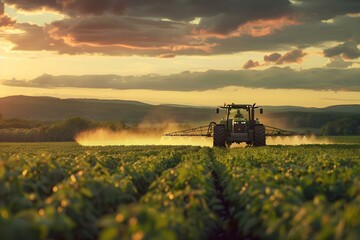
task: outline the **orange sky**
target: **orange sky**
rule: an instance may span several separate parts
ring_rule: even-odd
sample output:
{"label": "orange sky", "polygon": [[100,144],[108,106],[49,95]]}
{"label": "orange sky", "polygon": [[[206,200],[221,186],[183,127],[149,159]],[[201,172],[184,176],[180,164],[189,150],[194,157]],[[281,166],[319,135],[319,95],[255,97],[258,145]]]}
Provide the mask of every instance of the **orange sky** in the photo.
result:
{"label": "orange sky", "polygon": [[[360,3],[345,4],[341,1],[334,0],[332,8],[322,8],[323,1],[317,0],[311,5],[301,1],[269,1],[259,0],[260,5],[256,8],[249,4],[234,0],[225,5],[219,2],[199,7],[195,1],[188,1],[188,5],[170,0],[160,8],[155,2],[151,4],[145,1],[123,4],[121,0],[115,3],[76,0],[62,6],[59,1],[27,1],[5,0],[0,3],[0,84],[0,97],[12,95],[53,96],[63,98],[102,98],[134,100],[157,104],[164,103],[171,103],[197,105],[217,105],[226,102],[255,102],[264,105],[326,106],[340,104],[360,104],[359,35]],[[169,77],[178,87],[182,84],[172,78],[185,71],[196,73],[206,72],[211,69],[226,71],[230,77],[232,71],[241,71],[241,76],[246,77],[248,71],[257,71],[253,86],[247,81],[246,85],[242,85],[234,80],[220,79],[216,81],[227,81],[226,85],[215,88],[209,83],[214,80],[198,79],[197,74],[190,74],[189,78],[203,82],[202,90],[195,86],[185,90],[170,88],[142,89],[141,84],[134,83],[130,89],[107,89],[113,86],[101,85],[101,76],[111,74],[128,79],[132,75],[146,80],[149,73]],[[74,76],[74,82],[78,76],[89,75],[99,76],[99,82],[96,87],[84,84],[80,87],[74,87],[65,83],[54,85],[37,81],[36,78],[44,74],[56,76]],[[271,75],[272,71],[264,71],[275,67],[295,69],[300,77],[288,82],[277,83],[279,75]],[[314,76],[314,88],[309,87],[308,79],[301,79],[302,71],[313,70],[319,74]],[[326,76],[333,72],[334,77],[326,87]],[[10,83],[11,79],[28,81]],[[280,76],[285,79],[294,79],[294,76]],[[160,81],[168,81],[163,76]],[[264,79],[269,82],[259,84]],[[276,86],[272,88],[272,80]]]}

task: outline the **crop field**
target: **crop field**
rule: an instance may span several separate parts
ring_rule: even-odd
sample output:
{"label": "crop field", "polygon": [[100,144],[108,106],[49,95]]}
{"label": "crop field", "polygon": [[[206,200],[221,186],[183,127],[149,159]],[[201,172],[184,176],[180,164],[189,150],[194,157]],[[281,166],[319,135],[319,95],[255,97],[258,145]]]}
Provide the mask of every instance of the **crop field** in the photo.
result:
{"label": "crop field", "polygon": [[360,144],[282,146],[272,146],[257,148],[242,148],[224,149],[190,146],[125,146],[85,147],[72,143],[32,143],[28,144],[0,144],[0,239],[135,239],[313,239],[360,239]]}

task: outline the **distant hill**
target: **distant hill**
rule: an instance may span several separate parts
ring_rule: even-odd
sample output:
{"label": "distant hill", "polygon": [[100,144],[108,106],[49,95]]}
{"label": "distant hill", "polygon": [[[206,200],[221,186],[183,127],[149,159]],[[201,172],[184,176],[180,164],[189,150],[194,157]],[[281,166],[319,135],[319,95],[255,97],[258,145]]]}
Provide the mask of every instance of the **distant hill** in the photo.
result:
{"label": "distant hill", "polygon": [[[91,120],[105,120],[118,121],[122,120],[129,123],[148,121],[174,121],[187,123],[194,122],[208,122],[219,118],[212,107],[202,107],[178,105],[152,105],[135,101],[113,100],[81,99],[63,99],[47,97],[11,96],[9,97],[0,98],[0,112],[5,119],[16,118],[41,121],[54,121],[71,117],[80,117]],[[310,108],[291,106],[264,106],[265,113],[274,114],[280,116],[284,113],[294,112],[311,113],[328,113],[332,112],[339,113],[347,113],[360,114],[360,105],[341,105],[322,108]]]}
{"label": "distant hill", "polygon": [[313,108],[315,107],[310,108],[294,106],[264,106],[264,110],[265,108],[267,112],[327,112],[348,113],[360,113],[360,105],[334,105],[336,106],[331,106],[323,108]]}
{"label": "distant hill", "polygon": [[171,121],[192,122],[204,119],[208,121],[217,117],[214,110],[210,108],[198,108],[186,106],[182,106],[152,105],[134,101],[112,100],[82,99],[61,99],[49,97],[10,96],[8,97],[0,98],[0,112],[5,119],[17,118],[30,120],[47,121],[53,121],[71,117],[80,117],[91,120],[107,120],[118,121],[122,120],[129,123],[133,122],[152,121]]}
{"label": "distant hill", "polygon": [[321,109],[324,111],[338,112],[355,113],[360,113],[360,105],[339,105],[335,106],[332,106]]}

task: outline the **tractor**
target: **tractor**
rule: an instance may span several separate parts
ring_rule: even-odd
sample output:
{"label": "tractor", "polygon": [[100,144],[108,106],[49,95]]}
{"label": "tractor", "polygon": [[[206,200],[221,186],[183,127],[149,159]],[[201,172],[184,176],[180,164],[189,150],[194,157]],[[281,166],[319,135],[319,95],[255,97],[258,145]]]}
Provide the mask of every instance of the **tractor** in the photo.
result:
{"label": "tractor", "polygon": [[[247,104],[228,104],[221,107],[221,109],[225,109],[225,117],[223,117],[219,123],[214,125],[213,132],[213,146],[218,147],[222,147],[229,146],[233,143],[240,143],[244,142],[248,145],[257,146],[266,146],[266,133],[265,126],[258,121],[258,119],[255,119],[255,111],[258,107],[255,106],[255,104],[251,105]],[[260,109],[260,114],[263,114],[263,109]],[[219,108],[217,108],[216,113],[220,112]],[[236,112],[235,114],[231,114],[234,109]]]}
{"label": "tractor", "polygon": [[[225,115],[218,123],[212,122],[208,125],[180,131],[164,134],[164,136],[173,137],[185,136],[188,137],[213,137],[213,147],[229,147],[233,143],[245,143],[249,146],[259,147],[266,145],[266,136],[287,136],[304,135],[298,133],[269,126],[264,125],[259,122],[258,118],[255,118],[255,110],[259,108],[254,103],[253,105],[247,104],[236,104],[232,103],[216,108],[216,113],[219,114],[221,109],[225,110]],[[260,114],[264,113],[263,109],[260,107]]]}

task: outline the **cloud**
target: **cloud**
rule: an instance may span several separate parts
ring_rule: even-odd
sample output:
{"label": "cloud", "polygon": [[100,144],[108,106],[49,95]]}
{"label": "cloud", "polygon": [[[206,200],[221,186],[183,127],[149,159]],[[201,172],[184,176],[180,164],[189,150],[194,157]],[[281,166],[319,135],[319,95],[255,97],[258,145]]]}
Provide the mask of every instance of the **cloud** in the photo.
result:
{"label": "cloud", "polygon": [[250,60],[247,61],[243,66],[244,69],[248,69],[253,68],[260,66],[260,65],[258,61],[254,61],[250,59]]}
{"label": "cloud", "polygon": [[276,62],[280,59],[282,55],[278,53],[272,53],[274,54],[266,55],[264,57],[264,61],[267,62]]}
{"label": "cloud", "polygon": [[249,35],[219,39],[208,39],[208,43],[217,43],[212,49],[212,54],[222,54],[247,51],[282,51],[297,47],[303,48],[308,47],[320,46],[329,42],[343,42],[352,39],[353,41],[360,42],[360,28],[357,27],[360,25],[360,17],[341,16],[336,18],[332,23],[329,23],[308,19],[301,24],[289,26],[282,30],[275,33],[260,37],[253,37]]}
{"label": "cloud", "polygon": [[5,15],[0,15],[0,27],[7,27],[12,26],[15,22],[14,20]]}
{"label": "cloud", "polygon": [[247,23],[251,21],[262,19],[276,19],[293,14],[290,7],[291,5],[288,0],[275,0],[277,1],[259,0],[248,1],[242,0],[230,0],[231,3],[224,1],[220,1],[224,3],[218,5],[216,13],[211,16],[205,16],[200,27],[204,29],[208,32],[220,34],[224,34],[225,35],[237,30],[240,26]]}
{"label": "cloud", "polygon": [[34,24],[24,23],[17,24],[13,27],[21,31],[21,34],[5,34],[0,32],[0,38],[3,37],[15,45],[14,50],[28,50],[32,51],[41,50],[56,51],[60,53],[74,54],[91,53],[99,53],[109,55],[133,55],[156,56],[169,57],[184,52],[201,53],[208,52],[212,46],[201,40],[193,39],[191,35],[191,29],[187,24],[165,21],[158,21],[150,19],[145,19],[110,16],[93,16],[86,18],[73,18],[60,21],[56,21],[43,27],[38,26]]}
{"label": "cloud", "polygon": [[273,53],[269,55],[265,55],[264,58],[264,62],[266,63],[261,64],[257,61],[249,60],[243,65],[243,69],[249,69],[257,67],[264,65],[268,65],[268,63],[274,63],[278,65],[282,65],[288,63],[297,63],[301,62],[303,58],[306,54],[300,49],[296,49],[298,50],[293,50],[282,55],[279,53]]}
{"label": "cloud", "polygon": [[61,39],[71,46],[81,45],[98,46],[116,46],[132,48],[144,48],[144,50],[162,47],[174,48],[179,45],[185,45],[189,47],[193,46],[197,46],[197,42],[190,43],[188,37],[191,33],[191,29],[188,25],[180,23],[147,19],[125,17],[121,17],[110,15],[104,16],[96,16],[84,18],[74,18],[61,21],[57,21],[48,26],[48,31],[51,37],[55,39]]}
{"label": "cloud", "polygon": [[161,58],[174,58],[177,56],[175,54],[169,53],[167,54],[162,54],[158,56]]}
{"label": "cloud", "polygon": [[299,89],[322,90],[347,91],[360,91],[360,85],[358,80],[360,77],[360,69],[342,69],[318,68],[299,71],[296,71],[288,67],[284,68],[273,67],[262,71],[250,70],[228,71],[219,71],[211,70],[204,72],[186,72],[165,76],[152,75],[138,76],[96,75],[72,76],[58,76],[44,75],[29,81],[15,80],[8,80],[2,81],[2,85],[27,87],[48,88],[61,88],[65,87],[80,88],[108,88],[124,90],[127,89],[143,89],[167,91],[202,91],[212,89],[217,89],[230,86],[234,86],[256,88],[279,89]]}
{"label": "cloud", "polygon": [[303,57],[306,56],[306,52],[305,54],[301,49],[298,49],[288,52],[279,58],[276,62],[276,64],[281,65],[281,64],[290,63],[297,63],[301,62]]}
{"label": "cloud", "polygon": [[327,63],[325,67],[330,68],[346,68],[351,66],[355,63],[354,62],[348,61],[343,61],[345,60],[341,57],[337,56],[335,57],[330,59],[328,63]]}
{"label": "cloud", "polygon": [[[23,32],[17,36],[0,35],[2,37],[14,43],[17,50],[36,50],[30,48],[29,43],[43,41],[51,41],[54,46],[50,48],[61,53],[75,54],[90,53],[99,53],[109,55],[130,55],[157,56],[164,54],[189,55],[206,55],[227,54],[246,51],[282,51],[297,47],[316,46],[328,41],[343,42],[350,38],[354,41],[360,41],[360,29],[356,26],[360,25],[360,17],[340,17],[331,24],[320,22],[307,22],[300,25],[292,25],[278,32],[259,37],[254,37],[250,35],[237,36],[226,38],[219,38],[211,36],[203,36],[193,31],[193,26],[185,23],[169,22],[151,19],[141,19],[110,15],[104,17],[94,16],[79,18],[72,18],[50,24],[43,28],[41,35],[33,34],[28,27],[18,24],[15,27]],[[20,43],[13,41],[23,37],[27,36],[28,41]],[[105,28],[97,30],[100,24]],[[146,39],[149,39],[149,43],[146,48]],[[48,50],[47,47],[41,50]]]}
{"label": "cloud", "polygon": [[356,42],[352,41],[347,41],[349,42],[344,42],[344,43],[334,47],[324,50],[324,55],[327,57],[342,56],[347,59],[355,59],[360,57],[360,49],[356,46],[358,45]]}
{"label": "cloud", "polygon": [[296,8],[296,11],[302,14],[308,18],[318,19],[322,20],[326,20],[334,18],[337,16],[352,13],[359,13],[360,3],[356,0],[293,0],[294,4]]}
{"label": "cloud", "polygon": [[169,0],[161,0],[157,1],[141,0],[132,1],[122,0],[48,0],[4,0],[5,3],[12,5],[19,9],[30,11],[40,10],[44,8],[49,9],[73,16],[114,14],[119,15],[138,16],[158,18],[166,18],[178,21],[188,21],[192,20],[196,17],[200,17],[204,19],[209,28],[221,28],[221,32],[227,28],[238,25],[249,20],[261,18],[272,18],[284,15],[290,10],[291,3],[287,0],[275,0],[271,1],[265,0],[254,0],[250,2],[246,0],[229,0],[225,1],[211,0],[189,0],[185,1]]}
{"label": "cloud", "polygon": [[[116,12],[123,13],[122,9],[129,10],[137,9],[142,14],[166,14],[178,16],[197,14],[200,15],[211,15],[218,12],[231,12],[235,13],[241,11],[251,10],[253,12],[261,13],[265,10],[271,7],[281,9],[271,11],[279,11],[282,9],[295,8],[299,11],[303,12],[312,11],[317,11],[318,15],[329,16],[350,12],[355,12],[359,5],[357,0],[296,0],[292,1],[282,0],[255,0],[251,2],[244,0],[229,0],[225,2],[216,0],[189,0],[185,1],[169,0],[160,0],[156,1],[140,0],[133,1],[119,0],[51,0],[4,0],[5,3],[15,5],[20,9],[27,10],[32,10],[45,8],[56,9],[59,11],[69,11],[69,8],[77,9],[81,12],[93,13]],[[178,9],[170,9],[176,7]]]}
{"label": "cloud", "polygon": [[34,11],[38,10],[47,9],[60,12],[71,16],[75,16],[93,14],[98,15],[109,12],[119,14],[123,13],[125,6],[126,1],[122,0],[67,0],[12,0],[3,0],[7,4],[12,5],[19,9],[27,11]]}
{"label": "cloud", "polygon": [[[34,24],[24,23],[17,23],[13,26],[22,32],[20,34],[4,33],[0,33],[0,37],[4,37],[6,39],[10,41],[14,44],[13,50],[20,50],[39,51],[43,50],[63,52],[71,52],[71,47],[63,43],[62,41],[50,38],[44,28],[41,27]],[[76,49],[76,52],[81,51],[78,49]]]}
{"label": "cloud", "polygon": [[302,58],[308,54],[304,53],[301,49],[297,49],[288,52],[283,55],[282,55],[279,53],[273,53],[269,55],[265,55],[264,58],[265,63],[274,63],[278,65],[280,65],[288,63],[299,63],[304,59]]}
{"label": "cloud", "polygon": [[[70,54],[97,53],[109,55],[129,55],[158,56],[167,54],[176,55],[205,55],[235,53],[245,51],[287,51],[291,49],[320,45],[329,42],[343,42],[351,40],[355,42],[360,42],[360,17],[356,17],[356,13],[360,13],[360,1],[354,0],[256,0],[252,1],[244,0],[229,0],[225,1],[211,0],[189,0],[185,1],[169,0],[150,1],[146,0],[129,1],[125,0],[24,0],[4,0],[5,3],[26,11],[37,11],[43,9],[54,11],[67,15],[63,20],[54,22],[44,27],[41,35],[36,35],[29,32],[22,33],[31,41],[38,42],[45,41],[39,38],[45,38],[46,42],[51,42],[52,48],[45,44],[43,50],[51,50]],[[25,37],[17,36],[0,35],[4,39],[13,42],[18,50],[34,50],[25,42],[15,41]],[[17,29],[27,31],[29,28],[22,25],[15,25]],[[195,24],[193,19],[198,19]]]}
{"label": "cloud", "polygon": [[5,16],[4,8],[4,4],[1,0],[0,2],[0,28],[3,27],[7,27],[12,26],[15,22],[15,21],[6,15]]}
{"label": "cloud", "polygon": [[283,0],[229,0],[225,1],[211,0],[189,0],[185,1],[171,0],[160,0],[156,1],[142,0],[130,1],[124,0],[38,0],[4,0],[5,3],[12,5],[19,9],[30,11],[45,9],[49,9],[73,16],[96,15],[104,15],[108,14],[123,15],[138,17],[166,18],[178,21],[191,21],[197,17],[202,19],[202,27],[212,32],[223,33],[230,32],[236,29],[241,25],[250,21],[262,19],[274,19],[286,16],[301,15],[306,18],[325,19],[330,19],[340,15],[359,12],[360,4],[357,0]]}

